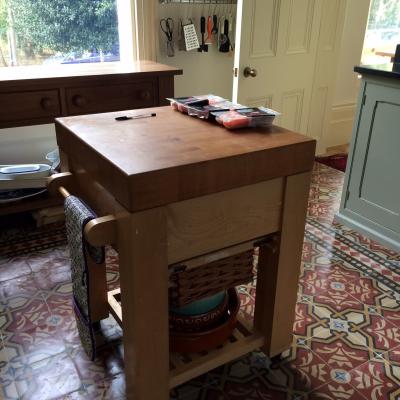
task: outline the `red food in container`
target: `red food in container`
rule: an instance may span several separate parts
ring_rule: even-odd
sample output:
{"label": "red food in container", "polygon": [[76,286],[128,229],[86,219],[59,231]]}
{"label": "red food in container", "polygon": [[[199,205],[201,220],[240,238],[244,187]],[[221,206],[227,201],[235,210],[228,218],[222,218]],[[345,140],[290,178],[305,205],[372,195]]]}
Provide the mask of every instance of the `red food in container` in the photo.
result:
{"label": "red food in container", "polygon": [[170,104],[172,108],[186,114],[188,113],[188,111],[187,107],[191,104],[201,101],[199,98],[193,97],[183,97],[179,98],[169,98]]}
{"label": "red food in container", "polygon": [[171,101],[170,104],[172,108],[172,109],[177,110],[178,110],[178,103],[175,101]]}
{"label": "red food in container", "polygon": [[225,127],[229,129],[237,129],[246,127],[250,126],[251,120],[249,117],[242,115],[236,111],[232,110],[231,111],[223,113],[216,118],[217,122],[221,124]]}
{"label": "red food in container", "polygon": [[232,102],[215,95],[206,95],[202,96],[173,98],[168,99],[171,103],[172,108],[186,114],[203,119],[212,121],[216,120],[218,123],[231,130],[236,129],[252,127],[265,128],[271,126],[276,116],[280,116],[280,113],[264,107],[247,107]]}
{"label": "red food in container", "polygon": [[188,110],[187,105],[186,105],[179,103],[177,105],[178,111],[179,111],[186,114],[188,113]]}

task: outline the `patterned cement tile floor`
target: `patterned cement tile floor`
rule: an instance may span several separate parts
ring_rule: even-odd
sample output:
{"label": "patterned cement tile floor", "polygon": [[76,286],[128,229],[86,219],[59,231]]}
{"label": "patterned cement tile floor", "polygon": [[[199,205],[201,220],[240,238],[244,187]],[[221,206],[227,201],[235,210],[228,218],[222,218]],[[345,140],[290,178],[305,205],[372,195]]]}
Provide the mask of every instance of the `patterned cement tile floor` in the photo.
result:
{"label": "patterned cement tile floor", "polygon": [[[260,352],[254,352],[189,382],[171,392],[171,399],[221,399],[264,399],[400,399],[400,255],[333,221],[334,214],[338,206],[344,174],[317,163],[314,170],[305,239],[292,346],[281,358],[273,363]],[[68,253],[62,224],[39,229],[26,228],[4,231],[0,238],[0,370],[1,395],[6,399],[124,399],[123,348],[121,342],[121,331],[112,318],[102,322],[102,343],[97,362],[88,361],[80,345],[71,305],[71,290]],[[255,288],[253,283],[240,288],[243,313],[250,319],[254,309]],[[118,269],[117,254],[109,250],[107,256],[109,287],[118,286]]]}

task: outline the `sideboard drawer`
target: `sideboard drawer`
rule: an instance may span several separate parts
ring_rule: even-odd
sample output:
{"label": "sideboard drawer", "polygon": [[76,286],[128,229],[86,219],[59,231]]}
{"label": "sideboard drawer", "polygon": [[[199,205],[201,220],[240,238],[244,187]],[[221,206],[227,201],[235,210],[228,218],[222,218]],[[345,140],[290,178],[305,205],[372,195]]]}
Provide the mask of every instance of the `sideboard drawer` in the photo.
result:
{"label": "sideboard drawer", "polygon": [[150,81],[144,82],[139,82],[116,85],[70,88],[66,89],[67,99],[68,114],[76,114],[95,113],[137,108],[142,108],[151,107],[156,105],[156,87],[154,83]]}
{"label": "sideboard drawer", "polygon": [[59,90],[55,89],[54,90],[28,91],[0,93],[0,124],[16,121],[33,120],[37,119],[60,116]]}

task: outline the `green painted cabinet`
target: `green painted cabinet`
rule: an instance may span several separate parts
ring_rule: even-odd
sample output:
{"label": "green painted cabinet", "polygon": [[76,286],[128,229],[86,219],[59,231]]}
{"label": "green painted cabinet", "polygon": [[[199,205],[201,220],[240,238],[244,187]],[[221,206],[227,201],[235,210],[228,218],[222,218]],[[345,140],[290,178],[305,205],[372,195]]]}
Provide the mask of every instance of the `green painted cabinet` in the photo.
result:
{"label": "green painted cabinet", "polygon": [[400,79],[396,75],[392,77],[363,73],[363,77],[354,127],[340,209],[337,219],[344,224],[349,226],[400,252]]}

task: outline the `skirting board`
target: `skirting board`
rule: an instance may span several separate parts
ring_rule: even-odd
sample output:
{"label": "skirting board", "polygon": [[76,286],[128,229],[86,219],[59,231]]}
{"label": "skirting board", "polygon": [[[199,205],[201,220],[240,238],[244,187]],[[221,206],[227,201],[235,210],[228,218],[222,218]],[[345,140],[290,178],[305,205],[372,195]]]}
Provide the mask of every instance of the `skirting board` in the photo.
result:
{"label": "skirting board", "polygon": [[396,234],[391,235],[391,231],[374,223],[373,221],[368,220],[361,216],[357,214],[347,210],[340,210],[335,216],[335,220],[340,223],[355,230],[360,233],[393,250],[400,253],[400,240],[395,238]]}
{"label": "skirting board", "polygon": [[329,130],[329,133],[325,139],[324,144],[327,148],[331,147],[345,144],[350,142],[352,133],[354,119],[356,111],[356,102],[352,103],[346,103],[335,105],[332,109],[332,117]]}

